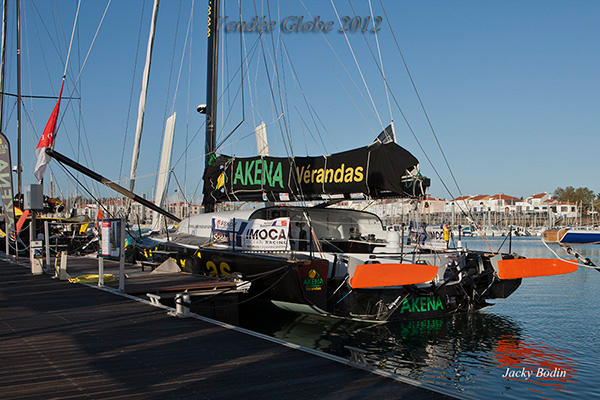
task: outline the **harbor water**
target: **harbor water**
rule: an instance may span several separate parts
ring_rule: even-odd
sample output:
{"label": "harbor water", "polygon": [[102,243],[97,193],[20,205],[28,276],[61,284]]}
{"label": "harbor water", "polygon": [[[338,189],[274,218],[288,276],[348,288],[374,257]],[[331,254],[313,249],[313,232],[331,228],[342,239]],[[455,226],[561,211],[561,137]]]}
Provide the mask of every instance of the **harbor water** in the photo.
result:
{"label": "harbor water", "polygon": [[[507,299],[495,300],[493,306],[472,314],[460,314],[443,318],[377,325],[357,323],[282,312],[275,313],[254,310],[240,321],[243,327],[321,351],[348,358],[350,354],[347,345],[365,350],[368,364],[394,373],[453,389],[459,395],[470,398],[495,399],[549,399],[600,398],[600,387],[597,383],[597,369],[600,364],[600,299],[598,292],[600,285],[600,271],[580,267],[576,272],[565,275],[524,279],[522,285]],[[512,238],[511,251],[530,258],[553,258],[554,256],[537,237]],[[583,246],[578,250],[597,264],[600,259],[600,246]],[[464,241],[469,249],[485,250],[487,246],[480,238],[469,238]],[[489,243],[496,250],[505,238],[490,238]],[[509,244],[506,240],[501,251],[507,252]]]}

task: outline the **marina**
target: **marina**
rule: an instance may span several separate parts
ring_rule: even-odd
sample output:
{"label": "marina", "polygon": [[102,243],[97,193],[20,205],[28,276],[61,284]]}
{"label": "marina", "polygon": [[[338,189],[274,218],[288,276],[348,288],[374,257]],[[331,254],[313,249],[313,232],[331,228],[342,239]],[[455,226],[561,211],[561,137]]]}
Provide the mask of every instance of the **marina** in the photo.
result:
{"label": "marina", "polygon": [[0,351],[2,362],[0,389],[3,398],[18,399],[118,398],[129,399],[209,398],[213,399],[283,397],[293,399],[318,398],[359,398],[373,396],[384,399],[408,398],[415,399],[455,398],[447,390],[391,374],[352,365],[347,359],[331,356],[321,356],[317,352],[204,318],[179,318],[168,316],[166,307],[155,307],[134,297],[116,294],[113,290],[101,290],[85,285],[53,280],[47,275],[32,275],[26,267],[5,261],[0,261]]}
{"label": "marina", "polygon": [[[0,279],[0,396],[15,398],[384,398],[469,398],[496,399],[600,397],[596,382],[600,264],[599,195],[587,187],[565,186],[596,181],[589,166],[591,139],[565,164],[564,132],[576,135],[596,125],[595,55],[586,50],[597,36],[597,5],[584,9],[552,2],[540,14],[539,5],[466,3],[346,2],[260,2],[215,0],[170,2],[16,2],[14,11],[4,0],[0,78],[0,193],[2,201]],[[22,94],[22,71],[28,88],[32,95]]]}
{"label": "marina", "polygon": [[[152,305],[144,294],[137,297],[118,293],[115,282],[107,282],[104,290],[98,290],[97,283],[75,284],[41,275],[32,275],[28,265],[2,261],[0,271],[0,284],[3,368],[1,389],[7,398],[66,398],[88,395],[94,398],[180,398],[186,394],[194,398],[228,398],[239,393],[258,398],[267,393],[281,394],[291,398],[344,398],[376,394],[383,398],[417,398],[426,390],[422,398],[445,397],[499,399],[543,398],[568,399],[576,394],[589,398],[600,397],[595,381],[595,366],[600,360],[596,345],[599,305],[595,289],[600,281],[600,273],[589,268],[581,268],[572,274],[530,279],[516,295],[477,313],[464,313],[446,317],[376,325],[276,311],[264,312],[265,305],[251,302],[240,307],[238,327],[203,317],[192,320],[168,316],[169,307]],[[512,247],[530,257],[540,256],[548,251],[538,238],[512,238]],[[366,368],[349,362],[357,351],[380,376],[370,377],[351,372],[352,385],[342,384],[347,368]],[[97,259],[70,257],[68,272],[74,276],[89,275],[97,271]],[[287,353],[299,347],[311,357],[322,353],[343,367],[326,367],[305,359],[307,355],[293,356]],[[126,289],[130,286],[137,292],[135,281],[151,275],[149,271],[128,265]],[[174,286],[168,273],[161,278],[148,278],[155,292],[169,292],[160,288],[162,278],[166,289]],[[581,249],[581,253],[596,262],[600,259],[600,249],[588,246]],[[480,238],[468,238],[465,245],[474,248],[485,246]],[[106,274],[118,275],[118,263],[106,262]],[[489,238],[494,247],[509,245],[502,238]],[[241,372],[245,379],[232,379],[229,375]],[[270,382],[251,381],[267,375]],[[276,344],[258,344],[270,337]],[[284,371],[295,370],[293,379]],[[249,374],[248,367],[260,376]]]}

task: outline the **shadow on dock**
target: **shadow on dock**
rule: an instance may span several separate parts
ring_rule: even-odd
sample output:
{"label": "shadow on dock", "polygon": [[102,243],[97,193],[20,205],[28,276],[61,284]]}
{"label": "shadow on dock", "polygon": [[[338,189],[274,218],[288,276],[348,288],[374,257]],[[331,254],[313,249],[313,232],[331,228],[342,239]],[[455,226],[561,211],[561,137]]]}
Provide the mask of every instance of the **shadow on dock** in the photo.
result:
{"label": "shadow on dock", "polygon": [[175,318],[168,316],[165,310],[104,290],[96,290],[88,286],[53,280],[48,275],[32,275],[23,266],[0,261],[0,351],[2,362],[0,373],[0,397],[15,399],[119,398],[126,399],[227,399],[231,398],[260,399],[267,397],[293,399],[318,398],[438,399],[449,398],[447,390],[413,382],[415,385],[378,375],[325,356],[319,356],[307,350],[299,351],[296,345],[288,345],[248,334],[221,324],[198,318]]}

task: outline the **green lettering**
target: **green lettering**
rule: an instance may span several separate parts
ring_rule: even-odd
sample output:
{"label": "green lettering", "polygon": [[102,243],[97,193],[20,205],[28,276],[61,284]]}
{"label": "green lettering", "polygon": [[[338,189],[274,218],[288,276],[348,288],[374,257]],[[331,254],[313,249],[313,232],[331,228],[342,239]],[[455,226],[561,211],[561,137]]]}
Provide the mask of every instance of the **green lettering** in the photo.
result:
{"label": "green lettering", "polygon": [[269,168],[267,168],[267,161],[263,159],[263,166],[262,171],[263,175],[262,176],[262,181],[263,185],[266,182],[269,186],[273,186],[272,178],[273,166],[273,162],[269,162],[268,164]]}
{"label": "green lettering", "polygon": [[401,311],[399,312],[403,313],[406,310],[408,310],[408,312],[412,312],[409,302],[405,299],[402,304]]}
{"label": "green lettering", "polygon": [[414,312],[419,312],[418,298],[415,298],[411,299],[411,311]]}
{"label": "green lettering", "polygon": [[411,308],[412,308],[412,312],[418,312],[422,310],[419,310],[419,299],[418,297],[414,299],[412,299],[412,303]]}
{"label": "green lettering", "polygon": [[8,173],[1,173],[0,176],[0,187],[10,187],[10,183],[9,178],[10,180],[10,174]]}
{"label": "green lettering", "polygon": [[237,165],[233,184],[236,185],[239,179],[240,183],[245,186],[245,181],[243,173],[242,163],[238,161]]}
{"label": "green lettering", "polygon": [[275,171],[273,175],[273,188],[275,185],[277,182],[282,190],[284,187],[283,183],[282,170],[282,166],[281,162],[278,162]]}
{"label": "green lettering", "polygon": [[435,298],[431,297],[429,298],[427,298],[427,309],[428,311],[433,310],[437,310]]}
{"label": "green lettering", "polygon": [[437,297],[436,311],[439,307],[439,309],[443,309],[443,304],[442,306],[441,298],[439,297]]}
{"label": "green lettering", "polygon": [[253,180],[252,174],[252,170],[254,166],[255,162],[255,160],[253,160],[249,162],[247,161],[245,165],[245,185],[253,185],[255,184]]}
{"label": "green lettering", "polygon": [[261,161],[257,161],[255,165],[254,176],[254,180],[255,184],[258,184],[262,182],[264,183],[264,179],[262,176],[262,165],[263,167],[262,159]]}

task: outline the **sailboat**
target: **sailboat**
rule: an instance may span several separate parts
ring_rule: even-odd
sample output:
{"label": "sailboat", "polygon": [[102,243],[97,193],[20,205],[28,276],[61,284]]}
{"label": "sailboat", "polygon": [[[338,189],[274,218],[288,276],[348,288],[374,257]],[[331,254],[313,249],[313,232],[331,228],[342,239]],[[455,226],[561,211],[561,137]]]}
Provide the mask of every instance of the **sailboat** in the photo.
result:
{"label": "sailboat", "polygon": [[[600,244],[600,230],[590,230],[566,228],[560,228],[556,229],[549,229],[542,232],[542,242],[555,254],[557,258],[561,258],[565,256],[571,256],[584,266],[595,269],[600,272],[600,268],[589,258],[586,257],[575,249],[579,246],[592,245]],[[553,250],[549,245],[558,245],[565,253],[562,257]]]}
{"label": "sailboat", "polygon": [[600,230],[592,230],[578,229],[565,228],[561,229],[553,229],[545,230],[542,234],[543,242],[561,244],[579,245],[592,244],[600,244]]}
{"label": "sailboat", "polygon": [[[251,298],[261,297],[284,309],[346,319],[375,322],[437,317],[458,312],[471,312],[489,306],[488,300],[509,297],[519,286],[523,278],[568,273],[578,269],[575,263],[553,259],[526,259],[518,255],[466,250],[460,246],[451,250],[446,239],[447,227],[422,227],[422,233],[416,245],[406,246],[399,232],[384,230],[381,218],[370,212],[333,207],[341,202],[365,199],[410,198],[419,201],[425,198],[429,180],[421,174],[418,159],[393,141],[379,140],[361,148],[317,157],[272,157],[265,155],[241,158],[217,153],[215,149],[217,94],[219,0],[210,0],[209,7],[207,105],[199,108],[206,116],[206,144],[203,201],[206,213],[182,220],[175,233],[147,235],[135,245],[135,260],[158,264],[165,255],[174,258],[184,271],[226,278],[236,276],[252,282]],[[213,212],[216,204],[229,201],[276,202],[280,204],[252,210]],[[295,204],[308,201],[318,202],[312,206]]]}

